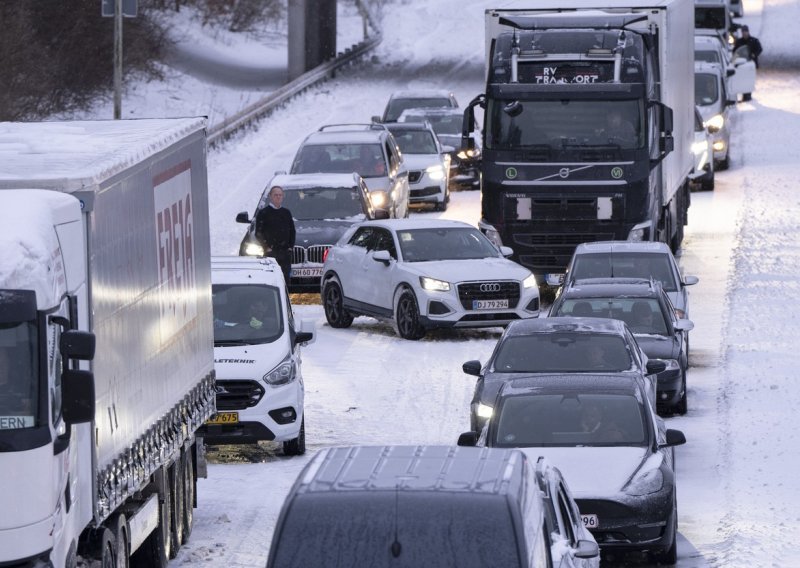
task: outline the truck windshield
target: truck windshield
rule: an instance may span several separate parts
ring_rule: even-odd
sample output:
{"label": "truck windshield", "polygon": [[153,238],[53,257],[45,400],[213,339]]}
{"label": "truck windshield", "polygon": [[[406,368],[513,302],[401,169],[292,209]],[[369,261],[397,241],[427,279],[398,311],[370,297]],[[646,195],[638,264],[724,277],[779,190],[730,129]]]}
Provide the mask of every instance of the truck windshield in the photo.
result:
{"label": "truck windshield", "polygon": [[215,284],[212,288],[212,296],[214,320],[214,338],[215,346],[271,343],[283,335],[284,323],[281,298],[279,289],[273,286],[242,284]]}
{"label": "truck windshield", "polygon": [[695,28],[710,29],[726,30],[726,7],[724,4],[719,6],[704,7],[698,6],[695,7]]}
{"label": "truck windshield", "polygon": [[39,426],[38,402],[39,390],[39,374],[37,352],[37,330],[35,322],[2,322],[0,326],[0,430],[14,430]]}
{"label": "truck windshield", "polygon": [[561,150],[571,148],[599,147],[625,149],[641,148],[644,144],[644,114],[640,100],[597,101],[593,100],[564,100],[517,101],[519,113],[512,117],[503,109],[511,102],[504,100],[492,100],[488,102],[487,117],[487,144],[491,149],[502,150],[525,148]]}
{"label": "truck windshield", "polygon": [[364,205],[355,187],[313,187],[298,189],[285,189],[284,206],[290,210],[294,218],[298,220],[350,219],[354,221],[365,219]]}

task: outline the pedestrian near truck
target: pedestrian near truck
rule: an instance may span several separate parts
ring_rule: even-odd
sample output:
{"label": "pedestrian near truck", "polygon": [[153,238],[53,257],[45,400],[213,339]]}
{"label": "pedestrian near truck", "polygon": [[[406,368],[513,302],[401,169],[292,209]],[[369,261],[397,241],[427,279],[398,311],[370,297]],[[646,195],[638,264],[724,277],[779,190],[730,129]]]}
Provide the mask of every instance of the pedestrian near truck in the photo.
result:
{"label": "pedestrian near truck", "polygon": [[[759,66],[758,59],[763,50],[760,41],[755,37],[750,34],[748,25],[743,25],[740,29],[740,37],[735,40],[734,47],[734,53],[741,48],[746,47],[747,52],[746,57],[754,62],[757,69]],[[743,93],[743,100],[747,101],[751,100],[751,93]]]}
{"label": "pedestrian near truck", "polygon": [[284,195],[283,189],[279,186],[273,186],[268,193],[268,204],[259,211],[256,217],[256,237],[263,248],[265,256],[274,257],[282,269],[287,286],[289,284],[292,259],[292,250],[295,244],[296,232],[293,218],[291,212],[282,206]]}

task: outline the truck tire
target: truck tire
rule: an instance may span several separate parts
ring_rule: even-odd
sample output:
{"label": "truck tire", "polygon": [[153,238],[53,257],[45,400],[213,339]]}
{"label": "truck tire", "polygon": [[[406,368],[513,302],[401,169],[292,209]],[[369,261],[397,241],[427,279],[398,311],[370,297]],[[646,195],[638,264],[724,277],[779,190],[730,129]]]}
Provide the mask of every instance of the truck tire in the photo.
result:
{"label": "truck tire", "polygon": [[130,534],[126,516],[123,514],[119,514],[108,523],[109,526],[113,533],[115,541],[115,564],[116,568],[129,568],[130,564]]}
{"label": "truck tire", "polygon": [[304,416],[302,417],[299,433],[297,438],[284,442],[283,445],[284,455],[289,456],[301,455],[305,453],[306,448],[305,439]]}
{"label": "truck tire", "polygon": [[190,537],[193,527],[193,511],[195,504],[196,481],[194,473],[194,464],[192,447],[184,451],[182,456],[184,476],[184,508],[183,512],[184,518],[183,523],[182,544],[186,544]]}
{"label": "truck tire", "polygon": [[93,552],[92,554],[100,564],[100,568],[117,568],[116,559],[116,542],[112,530],[106,527],[102,526],[99,530],[94,533],[90,540],[90,548]]}
{"label": "truck tire", "polygon": [[183,461],[179,458],[169,467],[169,479],[171,492],[173,496],[173,505],[171,509],[170,528],[170,536],[171,542],[169,558],[172,559],[176,557],[182,541],[185,511],[184,506],[185,491],[184,482]]}
{"label": "truck tire", "polygon": [[160,472],[164,480],[163,486],[164,500],[159,503],[159,526],[151,532],[136,552],[131,556],[131,566],[138,568],[167,568],[171,552],[171,539],[170,534],[172,499],[169,477],[165,472]]}

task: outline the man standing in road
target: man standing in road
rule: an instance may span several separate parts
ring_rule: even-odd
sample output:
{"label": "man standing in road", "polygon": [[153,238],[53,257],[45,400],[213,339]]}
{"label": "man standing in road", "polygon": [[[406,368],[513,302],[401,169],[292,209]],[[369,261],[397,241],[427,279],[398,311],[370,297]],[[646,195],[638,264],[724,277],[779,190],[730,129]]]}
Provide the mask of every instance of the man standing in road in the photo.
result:
{"label": "man standing in road", "polygon": [[[740,27],[740,37],[735,40],[734,47],[734,52],[743,47],[747,47],[747,52],[746,56],[755,63],[756,69],[759,66],[758,59],[763,50],[760,41],[755,37],[750,35],[749,28],[746,24]],[[751,100],[751,93],[745,93],[742,100],[747,101]]]}
{"label": "man standing in road", "polygon": [[288,209],[282,207],[284,192],[280,186],[273,186],[268,193],[268,204],[259,211],[256,217],[256,236],[263,248],[265,256],[274,257],[282,269],[287,285],[289,284],[292,259],[292,250],[295,244],[296,232],[292,214]]}

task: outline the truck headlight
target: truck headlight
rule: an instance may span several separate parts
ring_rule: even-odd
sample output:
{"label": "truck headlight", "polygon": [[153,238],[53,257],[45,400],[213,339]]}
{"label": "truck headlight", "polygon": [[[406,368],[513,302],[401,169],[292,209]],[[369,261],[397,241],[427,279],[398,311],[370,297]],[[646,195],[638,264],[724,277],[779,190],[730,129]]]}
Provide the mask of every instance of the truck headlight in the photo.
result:
{"label": "truck headlight", "polygon": [[537,286],[537,281],[535,275],[531,274],[524,280],[523,281],[523,288],[531,288]]}
{"label": "truck headlight", "polygon": [[389,200],[388,193],[385,191],[371,191],[370,194],[370,199],[374,208],[385,209],[388,204]]}
{"label": "truck headlight", "polygon": [[706,122],[706,126],[713,132],[721,130],[723,127],[725,122],[724,118],[722,114],[717,114],[711,118]]}
{"label": "truck headlight", "polygon": [[245,255],[249,256],[264,257],[264,250],[261,245],[256,243],[250,242],[245,245]]}
{"label": "truck headlight", "polygon": [[642,496],[658,492],[663,488],[664,480],[663,474],[659,466],[644,471],[640,471],[635,474],[633,478],[624,488],[625,493],[632,496]]}
{"label": "truck headlight", "polygon": [[423,289],[430,291],[449,291],[451,287],[449,283],[445,281],[427,277],[420,277],[420,283]]}
{"label": "truck headlight", "polygon": [[288,355],[283,361],[268,373],[264,375],[263,380],[268,384],[272,386],[278,386],[287,384],[295,380],[297,375],[296,368],[296,364],[292,356]]}
{"label": "truck headlight", "polygon": [[435,166],[427,167],[426,172],[431,180],[437,181],[444,180],[445,176],[444,168],[440,165]]}
{"label": "truck headlight", "polygon": [[478,417],[489,420],[493,414],[493,407],[486,405],[480,402],[477,406],[476,413]]}

